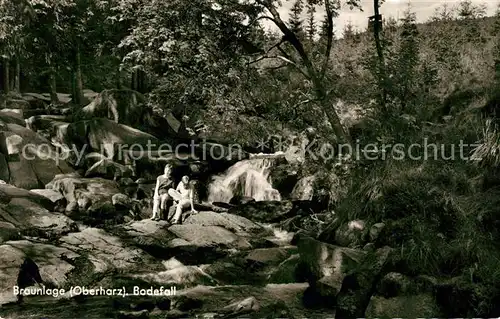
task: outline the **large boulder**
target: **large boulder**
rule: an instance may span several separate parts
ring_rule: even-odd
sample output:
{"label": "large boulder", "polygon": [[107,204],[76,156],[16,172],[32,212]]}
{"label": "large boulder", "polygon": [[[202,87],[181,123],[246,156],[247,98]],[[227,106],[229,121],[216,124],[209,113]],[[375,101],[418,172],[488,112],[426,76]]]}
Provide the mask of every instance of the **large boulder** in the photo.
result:
{"label": "large boulder", "polygon": [[326,243],[320,242],[310,237],[304,236],[300,236],[297,240],[301,263],[305,264],[306,274],[306,278],[310,285],[308,293],[305,297],[308,302],[318,302],[324,306],[335,307],[337,296],[341,290],[344,279],[351,270],[361,264],[366,255],[365,251],[331,245]]}
{"label": "large boulder", "polygon": [[437,318],[441,317],[440,311],[435,299],[431,294],[420,294],[418,295],[403,296],[388,298],[388,299],[378,296],[373,296],[370,300],[369,304],[365,313],[365,318]]}
{"label": "large boulder", "polygon": [[75,229],[76,227],[75,223],[67,217],[53,212],[55,205],[50,199],[38,194],[6,184],[0,184],[0,221],[11,224],[23,233],[27,235],[34,235],[40,237],[50,237],[59,236]]}
{"label": "large boulder", "polygon": [[193,224],[203,226],[219,226],[224,228],[235,233],[243,235],[247,235],[259,233],[262,233],[264,230],[262,226],[256,224],[250,220],[246,218],[240,216],[227,213],[217,213],[209,211],[204,211],[197,214],[188,216],[184,222],[185,225]]}
{"label": "large boulder", "polygon": [[81,116],[85,119],[89,119],[98,117],[110,119],[116,123],[124,124],[135,127],[163,138],[168,137],[178,137],[188,138],[189,136],[183,124],[170,114],[168,114],[167,118],[163,118],[153,113],[152,109],[145,105],[145,99],[143,95],[138,92],[131,90],[126,90],[112,89],[110,90],[105,90],[98,94],[93,101],[81,110]]}
{"label": "large boulder", "polygon": [[60,239],[61,246],[72,250],[76,252],[87,252],[87,257],[93,266],[93,272],[103,272],[114,269],[120,269],[132,272],[144,269],[145,265],[151,270],[163,268],[160,263],[155,261],[146,253],[138,248],[128,247],[120,238],[109,233],[101,229],[95,228],[86,228],[80,232],[68,234]]}
{"label": "large boulder", "polygon": [[385,269],[391,254],[393,251],[390,247],[386,246],[376,250],[368,252],[366,257],[359,266],[351,271],[345,278],[342,285],[342,290],[337,297],[337,315],[342,318],[363,317],[370,301],[376,281],[380,278]]}
{"label": "large boulder", "polygon": [[87,152],[99,152],[111,159],[121,154],[121,151],[133,146],[145,157],[147,154],[147,144],[150,150],[154,150],[153,145],[159,146],[159,140],[155,137],[149,134],[134,128],[121,124],[112,121],[104,118],[94,118],[94,119],[75,122],[68,125],[64,139],[65,144],[70,145],[75,145],[79,150],[83,149]]}
{"label": "large boulder", "polygon": [[293,189],[290,196],[292,199],[299,200],[312,200],[314,193],[314,183],[316,180],[316,176],[314,175],[309,175],[311,176],[304,177],[298,180]]}
{"label": "large boulder", "polygon": [[59,192],[66,198],[68,205],[72,207],[76,205],[81,210],[85,210],[93,206],[108,203],[112,206],[112,196],[120,192],[117,182],[100,178],[83,178],[76,174],[59,174],[51,182],[46,185],[46,188]]}
{"label": "large boulder", "polygon": [[226,229],[219,226],[204,226],[193,224],[187,224],[183,225],[173,225],[168,229],[177,237],[190,245],[201,247],[206,247],[217,246],[227,248],[247,249],[251,248],[251,244],[246,239],[235,234]]}
{"label": "large boulder", "polygon": [[85,177],[102,177],[108,179],[117,179],[123,177],[130,177],[134,175],[133,167],[117,163],[111,160],[105,158],[100,160],[87,169],[86,174],[85,172]]}
{"label": "large boulder", "polygon": [[229,209],[228,213],[242,216],[249,219],[253,221],[262,222],[274,222],[285,219],[290,216],[294,208],[294,204],[290,201],[255,201],[240,205]]}
{"label": "large boulder", "polygon": [[9,172],[9,183],[18,187],[29,189],[39,188],[44,186],[53,179],[55,175],[63,173],[69,173],[73,171],[60,155],[54,146],[49,141],[30,130],[17,124],[3,123],[0,129],[0,151],[4,156],[7,168],[2,169],[2,175],[6,175],[7,169]]}

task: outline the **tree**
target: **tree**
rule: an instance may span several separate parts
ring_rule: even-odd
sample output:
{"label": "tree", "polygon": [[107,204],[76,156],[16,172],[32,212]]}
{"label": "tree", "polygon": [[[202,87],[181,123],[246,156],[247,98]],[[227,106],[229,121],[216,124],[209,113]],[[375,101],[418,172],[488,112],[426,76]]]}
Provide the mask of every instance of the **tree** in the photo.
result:
{"label": "tree", "polygon": [[356,35],[356,31],[354,25],[353,25],[351,20],[349,20],[346,24],[343,29],[343,34],[342,34],[344,39],[353,39]]}
{"label": "tree", "polygon": [[[17,0],[15,1],[0,1],[0,52],[4,59],[4,74],[3,76],[4,90],[7,94],[12,87],[15,91],[20,92],[21,56],[24,52],[26,48],[28,27],[34,15],[30,2],[26,0]],[[13,60],[15,67],[13,85],[11,85],[11,80],[9,74],[11,60]]]}
{"label": "tree", "polygon": [[463,20],[470,19],[476,19],[483,18],[486,14],[486,7],[484,4],[478,5],[474,5],[471,0],[461,0],[459,3],[457,11],[458,15],[458,18]]}
{"label": "tree", "polygon": [[316,11],[316,7],[315,6],[312,2],[308,2],[307,5],[307,22],[306,31],[307,37],[310,42],[313,42],[317,31],[316,23],[314,15]]}
{"label": "tree", "polygon": [[298,35],[302,35],[303,33],[303,22],[302,15],[304,8],[303,4],[303,0],[296,0],[293,5],[290,11],[290,17],[288,21],[288,22],[290,26],[290,30],[294,33]]}
{"label": "tree", "polygon": [[[283,40],[287,41],[293,48],[299,58],[295,58],[280,47],[281,42],[273,46],[278,48],[282,55],[278,56],[288,64],[293,66],[310,81],[315,94],[315,101],[326,116],[337,139],[343,142],[351,143],[351,139],[343,127],[339,117],[332,103],[333,98],[337,97],[333,91],[328,91],[324,83],[325,73],[330,61],[330,56],[333,40],[333,21],[337,4],[328,0],[321,2],[327,15],[327,44],[324,53],[323,61],[320,66],[316,66],[311,60],[310,55],[305,49],[303,44],[300,39],[283,21],[277,9],[275,1],[269,0],[257,0],[257,3],[263,6],[272,15],[269,17],[265,17],[273,22],[279,28],[283,35]],[[349,1],[348,4],[352,7],[359,7],[358,1]]]}
{"label": "tree", "polygon": [[435,21],[433,22],[440,21],[451,21],[455,19],[455,15],[456,11],[455,9],[449,7],[447,3],[444,3],[444,4],[436,8],[433,15],[431,16],[430,21]]}
{"label": "tree", "polygon": [[[386,79],[385,61],[384,58],[380,35],[382,24],[382,20],[381,16],[379,12],[379,0],[374,0],[373,5],[374,3],[374,12],[373,33],[374,39],[378,58],[378,62],[379,74],[380,78],[378,82],[381,83],[385,83]],[[382,85],[381,96],[380,101],[384,110],[385,110],[387,101],[387,90],[385,85]]]}
{"label": "tree", "polygon": [[416,16],[408,7],[402,20],[402,24],[400,34],[400,46],[393,64],[391,87],[392,87],[392,95],[399,100],[401,107],[401,111],[405,111],[414,96],[414,88],[418,81],[419,50],[418,31],[416,24]]}

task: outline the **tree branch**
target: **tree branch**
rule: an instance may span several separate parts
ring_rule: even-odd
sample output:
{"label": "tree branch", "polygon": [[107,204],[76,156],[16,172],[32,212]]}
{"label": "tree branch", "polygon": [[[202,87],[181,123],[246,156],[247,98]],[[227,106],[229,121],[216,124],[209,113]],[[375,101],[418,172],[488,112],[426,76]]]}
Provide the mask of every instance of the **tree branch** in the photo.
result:
{"label": "tree branch", "polygon": [[291,61],[291,64],[296,67],[297,70],[308,79],[311,79],[310,75],[308,73],[298,66],[298,64],[284,49],[279,46],[278,45],[278,50],[282,53],[284,58],[285,58],[289,61]]}
{"label": "tree branch", "polygon": [[274,5],[271,0],[257,0],[257,2],[266,8],[271,14],[273,18],[272,20],[284,35],[284,39],[290,43],[296,49],[308,71],[311,77],[315,77],[316,73],[312,64],[301,42],[294,33],[290,30],[282,19],[279,13]]}
{"label": "tree branch", "polygon": [[272,17],[266,16],[262,16],[258,17],[249,23],[247,27],[250,27],[251,26],[258,21],[262,19],[267,19],[271,21],[276,24],[276,22]]}
{"label": "tree branch", "polygon": [[283,42],[285,40],[281,39],[282,40],[278,43],[269,48],[262,57],[260,57],[257,59],[253,61],[248,62],[247,65],[249,65],[260,61],[267,58],[277,58],[275,57],[269,57],[268,55],[271,50],[275,48],[280,46]]}

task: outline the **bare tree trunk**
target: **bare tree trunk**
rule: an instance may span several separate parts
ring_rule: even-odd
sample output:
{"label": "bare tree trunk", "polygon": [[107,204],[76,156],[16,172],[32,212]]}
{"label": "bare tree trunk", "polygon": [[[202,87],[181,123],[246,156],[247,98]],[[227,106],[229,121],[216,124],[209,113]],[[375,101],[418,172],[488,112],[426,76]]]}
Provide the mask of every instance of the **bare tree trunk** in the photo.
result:
{"label": "bare tree trunk", "polygon": [[58,104],[59,102],[58,96],[57,95],[56,76],[56,72],[54,67],[52,66],[51,65],[49,72],[49,77],[50,93],[51,103],[54,104]]}
{"label": "bare tree trunk", "polygon": [[8,58],[4,58],[4,72],[3,77],[4,89],[4,93],[7,94],[10,92],[10,78],[9,74],[10,70],[10,62]]}
{"label": "bare tree trunk", "polygon": [[123,87],[123,83],[122,78],[123,72],[121,70],[120,66],[119,66],[116,72],[116,81],[117,89],[122,89]]}
{"label": "bare tree trunk", "polygon": [[83,83],[81,67],[81,58],[80,49],[79,45],[77,45],[75,61],[76,62],[75,71],[75,102],[78,106],[79,105],[83,104]]}
{"label": "bare tree trunk", "polygon": [[16,55],[15,62],[15,70],[14,87],[14,91],[20,93],[21,90],[20,85],[20,78],[21,68],[19,55]]}
{"label": "bare tree trunk", "polygon": [[[301,42],[297,37],[295,33],[291,31],[281,18],[280,14],[275,6],[271,1],[263,0],[257,0],[268,9],[272,16],[272,20],[283,34],[285,39],[293,46],[299,55],[306,70],[302,70],[295,62],[295,66],[308,78],[312,81],[317,100],[319,105],[323,111],[332,127],[338,141],[346,143],[352,144],[351,139],[349,135],[342,125],[339,117],[333,105],[328,99],[328,95],[325,87],[323,83],[323,77],[327,67],[331,48],[331,39],[328,40],[329,44],[325,54],[325,60],[323,64],[323,68],[318,72],[312,63]],[[331,20],[333,17],[331,13],[332,7],[328,0],[325,3],[325,8],[328,13],[329,28],[333,29],[333,24]],[[328,36],[333,38],[333,33],[330,29]],[[282,53],[287,54],[282,49]],[[290,61],[292,57],[287,57]]]}
{"label": "bare tree trunk", "polygon": [[132,72],[131,81],[131,89],[133,90],[137,90],[138,82],[138,77],[137,70],[133,70]]}

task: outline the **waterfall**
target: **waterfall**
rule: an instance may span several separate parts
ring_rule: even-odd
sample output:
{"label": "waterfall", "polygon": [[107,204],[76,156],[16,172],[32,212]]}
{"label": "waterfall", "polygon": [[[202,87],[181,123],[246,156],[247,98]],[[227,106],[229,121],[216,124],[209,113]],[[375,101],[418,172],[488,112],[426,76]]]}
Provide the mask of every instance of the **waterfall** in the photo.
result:
{"label": "waterfall", "polygon": [[269,178],[270,170],[274,162],[275,156],[270,156],[266,157],[257,157],[238,162],[232,166],[223,174],[214,177],[209,187],[208,202],[229,202],[232,197],[236,195],[240,195],[249,197],[253,197],[256,201],[277,200],[281,200],[281,196],[277,190],[273,188]]}

